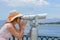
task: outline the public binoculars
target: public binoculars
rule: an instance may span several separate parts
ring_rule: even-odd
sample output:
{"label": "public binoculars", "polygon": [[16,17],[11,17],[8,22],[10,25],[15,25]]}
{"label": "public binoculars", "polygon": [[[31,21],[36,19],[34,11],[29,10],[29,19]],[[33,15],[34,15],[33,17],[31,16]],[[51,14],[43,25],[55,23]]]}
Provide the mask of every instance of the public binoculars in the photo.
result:
{"label": "public binoculars", "polygon": [[32,26],[30,34],[31,34],[30,37],[31,40],[38,40],[38,31],[36,27],[38,26],[38,21],[36,20],[45,19],[47,14],[45,13],[43,14],[20,14],[19,17],[20,15],[22,19],[26,19],[30,21],[30,26]]}
{"label": "public binoculars", "polygon": [[46,15],[46,13],[42,14],[20,14],[20,15],[22,19],[33,20],[37,19],[37,20],[46,18],[47,13]]}

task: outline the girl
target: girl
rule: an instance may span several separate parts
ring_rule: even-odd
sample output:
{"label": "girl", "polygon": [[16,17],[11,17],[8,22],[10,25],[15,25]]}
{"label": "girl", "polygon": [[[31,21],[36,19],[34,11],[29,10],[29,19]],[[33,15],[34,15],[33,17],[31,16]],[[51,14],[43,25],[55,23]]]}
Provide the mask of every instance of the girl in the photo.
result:
{"label": "girl", "polygon": [[[24,27],[25,27],[27,23],[26,19],[23,20],[23,22],[21,22],[21,17],[19,16],[19,12],[17,11],[11,11],[13,12],[9,12],[11,13],[8,17],[7,22],[3,24],[2,28],[0,30],[0,40],[9,40],[9,38],[13,35],[20,40],[21,40],[22,37],[24,32]],[[16,24],[18,24],[20,28],[19,29],[18,31],[15,27]]]}

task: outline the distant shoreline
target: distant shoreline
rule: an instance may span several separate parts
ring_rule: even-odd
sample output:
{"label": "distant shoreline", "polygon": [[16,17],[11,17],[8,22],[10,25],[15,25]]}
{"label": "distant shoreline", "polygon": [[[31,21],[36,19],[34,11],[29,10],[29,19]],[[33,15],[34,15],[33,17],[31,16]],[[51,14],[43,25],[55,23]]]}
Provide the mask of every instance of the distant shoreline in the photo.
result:
{"label": "distant shoreline", "polygon": [[60,23],[38,23],[41,25],[60,25]]}

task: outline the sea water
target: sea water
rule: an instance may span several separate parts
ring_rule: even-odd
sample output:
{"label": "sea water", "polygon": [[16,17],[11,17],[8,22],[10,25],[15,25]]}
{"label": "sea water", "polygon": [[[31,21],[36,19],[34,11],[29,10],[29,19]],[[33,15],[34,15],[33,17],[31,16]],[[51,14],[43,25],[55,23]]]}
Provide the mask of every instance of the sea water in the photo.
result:
{"label": "sea water", "polygon": [[[38,31],[38,35],[43,36],[60,36],[60,25],[41,25],[37,27]],[[24,33],[24,34],[28,34],[31,28],[30,26],[28,27],[26,27]]]}

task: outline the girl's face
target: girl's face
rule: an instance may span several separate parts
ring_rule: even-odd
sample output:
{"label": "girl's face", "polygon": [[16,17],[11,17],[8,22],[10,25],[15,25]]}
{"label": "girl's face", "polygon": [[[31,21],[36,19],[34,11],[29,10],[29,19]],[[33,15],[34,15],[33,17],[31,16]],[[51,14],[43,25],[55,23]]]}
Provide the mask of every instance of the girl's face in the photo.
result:
{"label": "girl's face", "polygon": [[21,18],[19,17],[14,20],[14,24],[20,24],[20,22]]}
{"label": "girl's face", "polygon": [[19,24],[21,19],[20,18],[19,16],[17,19],[17,23]]}

